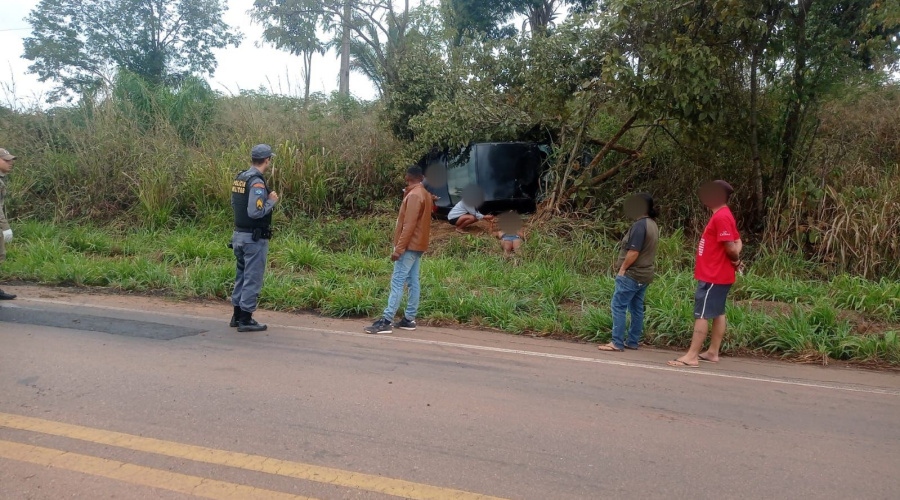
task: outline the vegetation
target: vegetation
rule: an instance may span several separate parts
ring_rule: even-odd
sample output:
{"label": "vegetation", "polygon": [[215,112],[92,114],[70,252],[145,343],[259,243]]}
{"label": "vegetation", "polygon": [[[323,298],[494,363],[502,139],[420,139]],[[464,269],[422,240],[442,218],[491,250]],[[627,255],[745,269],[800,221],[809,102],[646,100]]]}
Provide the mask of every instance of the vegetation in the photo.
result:
{"label": "vegetation", "polygon": [[[433,148],[453,148],[473,141],[532,140],[550,145],[551,153],[539,213],[533,218],[527,256],[514,267],[496,255],[496,241],[477,237],[441,239],[425,265],[424,320],[601,340],[609,334],[609,263],[622,230],[621,199],[637,190],[652,192],[660,205],[665,234],[660,280],[649,291],[648,339],[656,345],[685,345],[690,332],[691,248],[707,216],[694,194],[704,180],[726,178],[738,187],[734,207],[748,247],[749,273],[738,282],[728,351],[897,363],[900,283],[900,87],[895,80],[900,51],[900,8],[896,2],[824,0],[716,0],[703,2],[514,0],[493,3],[453,0],[420,3],[293,0],[256,0],[251,17],[264,27],[266,42],[306,58],[325,47],[339,47],[345,61],[339,93],[296,98],[249,92],[229,97],[215,94],[194,70],[207,59],[172,45],[155,56],[140,39],[129,46],[137,52],[121,58],[90,36],[90,23],[68,25],[45,10],[68,0],[44,0],[30,19],[45,26],[27,48],[41,76],[59,80],[77,100],[69,106],[47,109],[0,108],[0,138],[20,159],[11,180],[8,213],[16,217],[16,238],[0,278],[174,293],[186,297],[225,297],[233,274],[227,249],[229,184],[255,142],[277,147],[272,184],[282,195],[273,250],[273,274],[263,293],[266,306],[344,316],[367,316],[382,306],[390,263],[384,258],[403,167]],[[347,78],[351,66],[378,84],[382,98],[363,104],[349,96]],[[73,60],[55,60],[54,43],[85,36]],[[78,61],[102,63],[106,82]],[[85,5],[125,6],[121,0],[96,0]],[[165,62],[153,73],[142,61]],[[224,27],[219,42],[235,42]]]}
{"label": "vegetation", "polygon": [[[555,225],[531,232],[524,256],[515,262],[504,258],[495,239],[484,236],[459,236],[449,230],[439,231],[429,257],[423,261],[422,321],[432,325],[463,324],[520,333],[569,335],[592,341],[609,341],[611,322],[609,303],[613,289],[611,266],[616,244],[580,220],[575,226],[559,221]],[[725,351],[796,357],[819,362],[842,359],[900,364],[900,282],[884,280],[873,282],[845,276],[817,280],[817,268],[797,258],[760,254],[733,293]],[[163,229],[113,229],[84,224],[19,223],[16,233],[21,242],[0,271],[0,277],[74,286],[93,286],[140,292],[161,292],[179,297],[223,299],[229,295],[233,279],[233,257],[226,246],[230,233],[226,213],[205,223],[186,223]],[[386,255],[394,219],[388,214],[357,218],[298,219],[288,225],[283,222],[272,245],[270,269],[261,297],[263,307],[288,311],[315,311],[338,317],[372,317],[384,308],[391,264]],[[661,276],[648,290],[646,341],[653,345],[683,347],[690,341],[693,281],[689,245],[680,231],[661,240]]]}
{"label": "vegetation", "polygon": [[50,97],[55,100],[73,91],[75,96],[98,93],[109,83],[118,70],[125,70],[138,75],[151,84],[173,83],[188,75],[213,73],[217,64],[211,50],[239,44],[241,36],[221,20],[226,6],[222,0],[188,0],[152,1],[130,0],[42,0],[27,18],[32,28],[32,35],[24,40],[25,51],[23,57],[34,62],[30,69],[40,76],[41,81],[56,81],[60,86]]}

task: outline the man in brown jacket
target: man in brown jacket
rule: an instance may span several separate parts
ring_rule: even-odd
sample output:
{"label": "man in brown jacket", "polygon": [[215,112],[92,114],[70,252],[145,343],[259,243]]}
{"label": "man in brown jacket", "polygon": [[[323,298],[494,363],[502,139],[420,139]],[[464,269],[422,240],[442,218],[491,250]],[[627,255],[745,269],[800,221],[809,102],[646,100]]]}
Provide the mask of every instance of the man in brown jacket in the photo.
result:
{"label": "man in brown jacket", "polygon": [[393,326],[406,330],[415,330],[416,326],[415,320],[420,298],[420,285],[419,281],[420,261],[423,254],[428,249],[430,234],[432,206],[432,197],[422,184],[424,177],[422,169],[418,167],[409,167],[405,178],[407,185],[395,229],[391,259],[395,263],[391,281],[391,288],[388,304],[381,317],[363,331],[372,334],[393,333],[392,324],[403,294],[404,285],[408,285],[409,295],[404,317]]}

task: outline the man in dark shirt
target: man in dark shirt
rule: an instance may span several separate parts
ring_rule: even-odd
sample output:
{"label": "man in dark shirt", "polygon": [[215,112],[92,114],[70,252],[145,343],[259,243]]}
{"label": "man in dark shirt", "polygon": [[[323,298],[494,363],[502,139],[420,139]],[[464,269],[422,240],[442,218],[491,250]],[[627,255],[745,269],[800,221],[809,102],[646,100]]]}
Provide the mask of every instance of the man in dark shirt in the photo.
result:
{"label": "man in dark shirt", "polygon": [[[628,217],[635,220],[622,242],[616,266],[618,272],[615,281],[615,290],[611,303],[613,321],[612,342],[599,346],[601,351],[622,352],[625,348],[637,350],[643,332],[644,300],[648,285],[653,281],[655,270],[655,259],[659,236],[658,227],[654,219],[657,215],[652,197],[646,193],[641,193],[629,198],[625,203],[625,212]],[[625,337],[626,321],[626,311],[631,313],[631,323],[626,341]]]}

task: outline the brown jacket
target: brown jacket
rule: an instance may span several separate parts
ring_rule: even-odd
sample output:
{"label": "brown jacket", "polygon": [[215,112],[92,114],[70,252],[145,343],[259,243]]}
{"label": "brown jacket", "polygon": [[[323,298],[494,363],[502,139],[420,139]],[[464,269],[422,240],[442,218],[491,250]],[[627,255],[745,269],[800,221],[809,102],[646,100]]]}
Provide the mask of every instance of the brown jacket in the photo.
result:
{"label": "brown jacket", "polygon": [[400,209],[393,240],[395,253],[402,254],[407,250],[425,252],[429,247],[432,207],[432,197],[421,183],[406,193]]}

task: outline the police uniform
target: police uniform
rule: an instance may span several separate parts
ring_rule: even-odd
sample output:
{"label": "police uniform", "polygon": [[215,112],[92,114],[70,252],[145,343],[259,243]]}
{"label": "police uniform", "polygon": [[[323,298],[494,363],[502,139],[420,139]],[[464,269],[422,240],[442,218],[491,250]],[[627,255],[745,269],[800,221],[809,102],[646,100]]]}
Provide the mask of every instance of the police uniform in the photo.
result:
{"label": "police uniform", "polygon": [[[7,179],[5,174],[0,173],[0,264],[6,259],[6,242],[12,240],[12,230],[7,219],[5,209],[5,201],[7,194]],[[0,149],[0,159],[11,162],[17,158],[11,154],[6,149]],[[0,300],[11,300],[16,298],[15,295],[6,293],[0,290]]]}
{"label": "police uniform", "polygon": [[[272,214],[277,202],[269,199],[270,191],[262,174],[255,166],[238,174],[233,182],[231,202],[234,214],[234,231],[232,239],[232,245],[236,261],[236,278],[232,301],[234,312],[231,325],[237,327],[239,331],[263,331],[267,326],[259,324],[251,318],[257,307],[258,297],[263,284],[271,227]],[[252,156],[255,160],[272,157],[270,146],[260,145],[253,148]]]}

